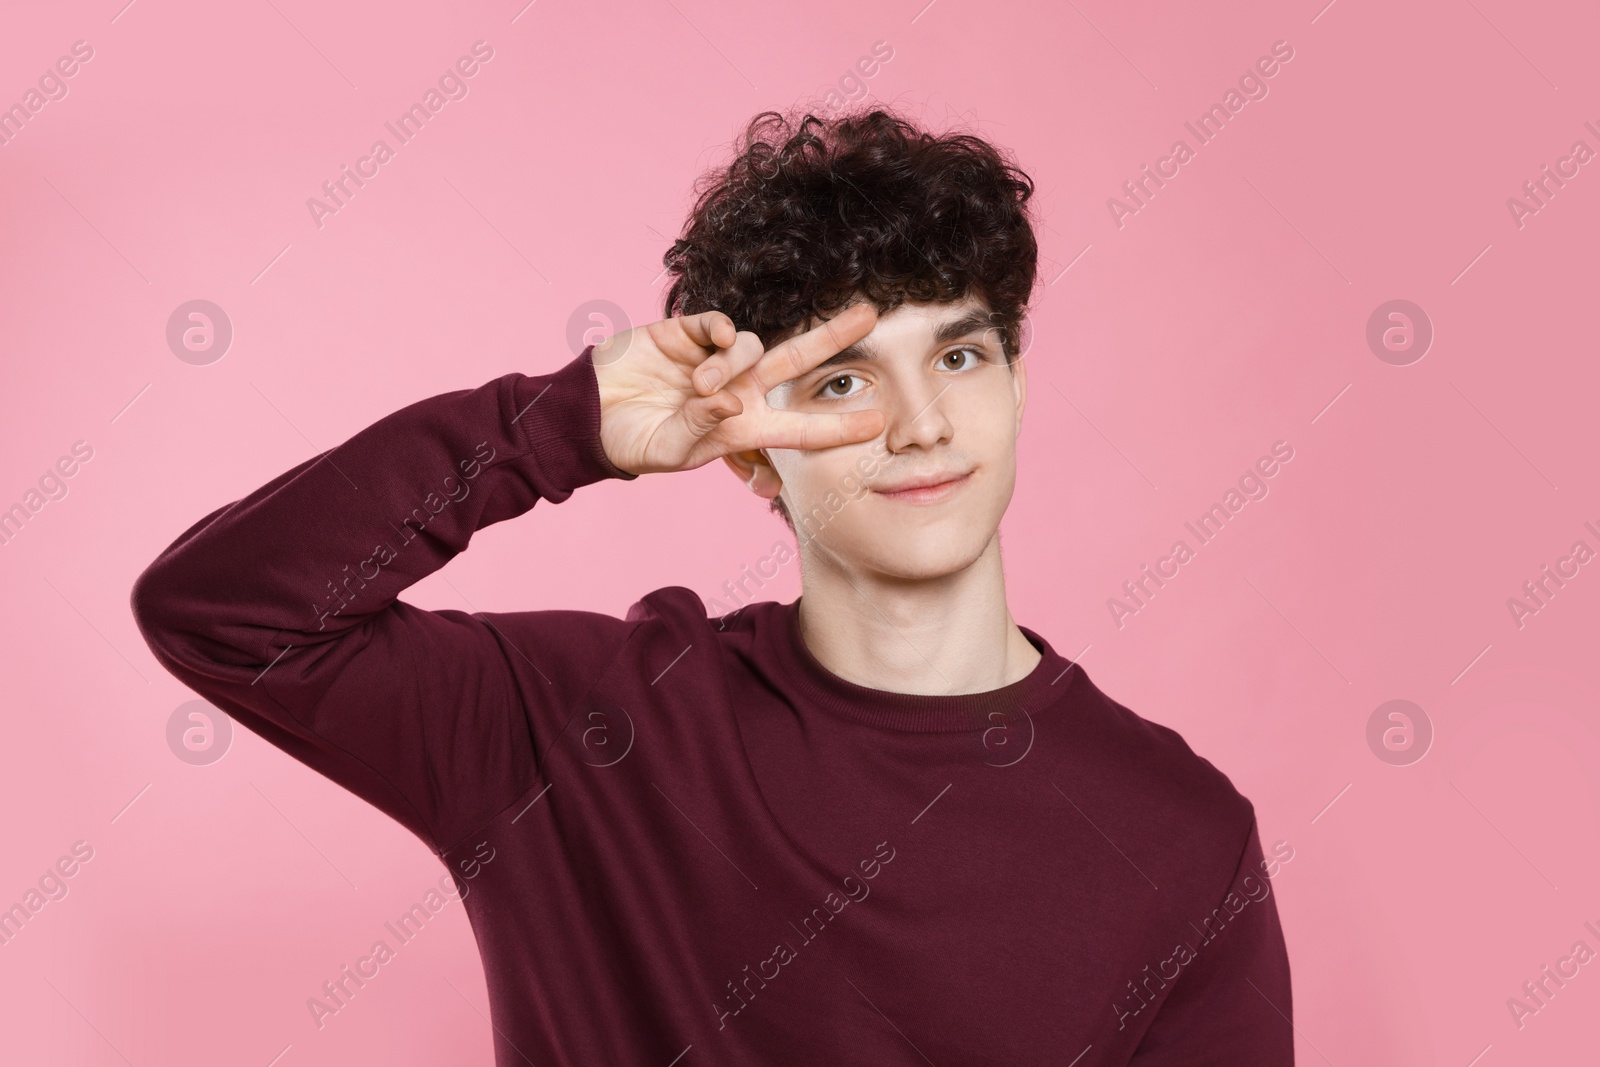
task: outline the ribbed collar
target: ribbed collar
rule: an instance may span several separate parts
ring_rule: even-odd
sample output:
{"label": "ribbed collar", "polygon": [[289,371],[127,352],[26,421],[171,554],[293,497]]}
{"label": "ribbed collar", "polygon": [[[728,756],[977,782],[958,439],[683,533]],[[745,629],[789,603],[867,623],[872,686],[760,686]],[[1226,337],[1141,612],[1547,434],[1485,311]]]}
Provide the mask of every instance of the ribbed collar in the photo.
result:
{"label": "ribbed collar", "polygon": [[791,603],[777,606],[775,631],[770,645],[776,656],[778,668],[801,694],[827,711],[865,724],[904,732],[933,733],[985,730],[1036,714],[1064,696],[1083,671],[1058,654],[1043,637],[1019,623],[1019,629],[1041,654],[1041,660],[1028,675],[1007,686],[983,692],[948,695],[909,694],[868,688],[837,676],[820,663],[805,645],[798,623],[800,596]]}

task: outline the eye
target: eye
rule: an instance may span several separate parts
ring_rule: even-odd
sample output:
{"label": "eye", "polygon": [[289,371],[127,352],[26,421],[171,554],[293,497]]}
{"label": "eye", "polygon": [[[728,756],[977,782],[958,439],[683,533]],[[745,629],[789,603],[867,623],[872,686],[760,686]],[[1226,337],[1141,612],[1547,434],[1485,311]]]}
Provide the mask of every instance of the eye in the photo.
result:
{"label": "eye", "polygon": [[833,377],[823,382],[816,395],[819,398],[827,397],[836,399],[852,395],[856,390],[849,390],[842,392],[835,391],[834,387],[840,383],[847,383],[853,379],[859,381],[863,380],[852,374],[845,374]]}
{"label": "eye", "polygon": [[[985,349],[973,345],[949,350],[941,356],[943,369],[956,370],[969,369],[979,363],[990,362],[991,358]],[[970,354],[974,360],[964,366],[957,365],[952,367],[948,361],[953,357],[959,357],[964,354]]]}

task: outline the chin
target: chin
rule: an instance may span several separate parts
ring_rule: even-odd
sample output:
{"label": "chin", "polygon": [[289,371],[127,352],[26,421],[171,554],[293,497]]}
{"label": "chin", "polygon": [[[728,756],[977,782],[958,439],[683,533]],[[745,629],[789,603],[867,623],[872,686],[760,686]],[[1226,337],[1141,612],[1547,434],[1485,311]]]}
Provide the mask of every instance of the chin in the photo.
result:
{"label": "chin", "polygon": [[971,526],[961,529],[896,528],[887,524],[880,524],[876,528],[850,531],[854,536],[838,539],[827,546],[831,552],[854,568],[873,572],[882,576],[910,581],[928,581],[959,573],[969,567],[982,556],[993,535],[985,537]]}
{"label": "chin", "polygon": [[[959,573],[976,563],[993,544],[1012,492],[1009,480],[999,487],[978,483],[964,499],[925,506],[911,506],[875,498],[871,492],[851,500],[847,506],[835,512],[832,521],[817,530],[811,548],[831,557],[842,567],[895,579],[926,581]],[[816,505],[816,513],[823,513],[822,505]]]}

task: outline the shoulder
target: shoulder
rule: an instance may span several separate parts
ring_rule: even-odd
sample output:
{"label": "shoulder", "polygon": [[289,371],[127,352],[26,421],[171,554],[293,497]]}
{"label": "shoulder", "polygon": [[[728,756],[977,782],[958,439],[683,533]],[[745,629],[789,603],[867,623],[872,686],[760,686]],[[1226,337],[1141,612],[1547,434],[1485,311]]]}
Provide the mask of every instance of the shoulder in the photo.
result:
{"label": "shoulder", "polygon": [[1086,776],[1113,798],[1128,824],[1169,854],[1175,863],[1188,868],[1225,866],[1231,871],[1241,855],[1256,821],[1254,807],[1223,770],[1195,750],[1178,731],[1142,716],[1106,694],[1085,676],[1079,679],[1080,693],[1072,739]]}
{"label": "shoulder", "polygon": [[712,669],[729,644],[750,640],[755,622],[780,605],[770,602],[752,603],[720,617],[711,617],[701,596],[687,587],[675,585],[657,588],[634,600],[623,616],[582,609],[542,609],[537,611],[475,614],[489,622],[512,654],[527,659],[517,651],[525,646],[539,649],[570,667],[577,676],[590,682],[608,673],[628,673],[652,677],[677,663],[698,671]]}
{"label": "shoulder", "polygon": [[[672,586],[655,589],[636,600],[622,616],[594,610],[557,608],[508,612],[473,612],[470,619],[486,625],[508,661],[534,669],[541,680],[574,696],[608,673],[632,664],[642,671],[669,649],[668,660],[691,645],[710,645],[703,635],[715,632],[716,620],[710,620],[698,595],[683,586]],[[458,615],[463,621],[469,618],[465,613],[445,612],[445,616]]]}
{"label": "shoulder", "polygon": [[627,621],[644,623],[653,622],[671,627],[701,628],[710,621],[705,604],[697,594],[686,587],[674,585],[658,588],[644,595],[629,608],[626,617]]}
{"label": "shoulder", "polygon": [[750,635],[761,625],[775,625],[774,614],[784,606],[772,600],[750,602],[720,615],[713,616],[707,603],[697,592],[682,586],[666,586],[654,590],[642,597],[630,607],[625,620],[632,626],[647,627],[657,634],[668,634],[686,639],[733,638]]}
{"label": "shoulder", "polygon": [[719,640],[729,619],[710,617],[705,603],[698,593],[684,586],[675,585],[658,588],[642,596],[630,606],[623,621],[628,629],[628,639],[621,658],[635,670],[651,674],[677,668],[686,668],[696,673],[716,670],[722,650]]}

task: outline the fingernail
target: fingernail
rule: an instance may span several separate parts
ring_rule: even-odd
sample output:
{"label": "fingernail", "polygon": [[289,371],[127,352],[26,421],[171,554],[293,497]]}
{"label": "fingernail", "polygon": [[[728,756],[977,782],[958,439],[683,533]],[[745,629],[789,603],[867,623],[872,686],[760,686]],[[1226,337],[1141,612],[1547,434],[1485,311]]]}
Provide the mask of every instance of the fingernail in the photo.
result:
{"label": "fingernail", "polygon": [[714,391],[719,387],[722,381],[722,373],[719,369],[713,368],[704,374],[706,390]]}

